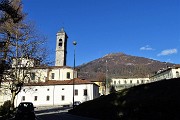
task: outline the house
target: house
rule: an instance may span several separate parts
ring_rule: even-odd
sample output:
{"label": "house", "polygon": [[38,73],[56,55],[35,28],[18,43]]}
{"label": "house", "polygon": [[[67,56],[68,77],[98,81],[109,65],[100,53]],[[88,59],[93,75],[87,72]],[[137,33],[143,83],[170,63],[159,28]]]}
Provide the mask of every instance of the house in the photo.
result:
{"label": "house", "polygon": [[90,81],[98,85],[99,87],[99,94],[101,95],[105,95],[106,93],[105,82],[103,81]]}
{"label": "house", "polygon": [[174,65],[176,66],[165,68],[167,69],[162,69],[157,72],[157,73],[150,77],[150,80],[153,81],[157,81],[165,79],[179,78],[180,76],[180,65]]}
{"label": "house", "polygon": [[99,97],[99,86],[87,80],[83,80],[76,78],[75,79],[69,80],[60,81],[52,80],[46,82],[30,83],[29,83],[24,86],[23,87],[21,91],[17,96],[15,102],[15,106],[16,106],[21,102],[34,102],[32,103],[36,106],[55,106],[72,105],[73,103],[73,84],[74,86],[74,101],[80,101],[81,103],[86,101],[95,99],[95,98]]}
{"label": "house", "polygon": [[112,80],[111,85],[115,87],[116,90],[123,90],[121,89],[132,87],[137,85],[149,83],[150,82],[149,78],[112,78]]}

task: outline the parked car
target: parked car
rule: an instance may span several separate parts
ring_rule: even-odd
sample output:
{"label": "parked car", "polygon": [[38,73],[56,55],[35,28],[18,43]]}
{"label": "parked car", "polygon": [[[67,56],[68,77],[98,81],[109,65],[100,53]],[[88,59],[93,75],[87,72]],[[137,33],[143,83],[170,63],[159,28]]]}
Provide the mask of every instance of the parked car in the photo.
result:
{"label": "parked car", "polygon": [[15,120],[35,120],[36,116],[35,115],[34,108],[35,108],[32,102],[22,102],[18,105],[17,110],[15,116]]}
{"label": "parked car", "polygon": [[74,103],[74,107],[79,105],[80,104],[82,103],[79,101],[75,101]]}

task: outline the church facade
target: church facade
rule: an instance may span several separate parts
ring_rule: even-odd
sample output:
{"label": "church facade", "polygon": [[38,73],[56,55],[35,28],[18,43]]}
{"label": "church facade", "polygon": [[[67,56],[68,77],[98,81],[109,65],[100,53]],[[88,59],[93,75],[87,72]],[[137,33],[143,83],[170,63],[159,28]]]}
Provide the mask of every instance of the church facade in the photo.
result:
{"label": "church facade", "polygon": [[[15,102],[15,106],[16,106],[21,102],[32,102],[36,106],[49,106],[60,105],[58,106],[65,105],[72,105],[74,99],[74,103],[76,101],[83,102],[94,99],[98,97],[99,97],[99,86],[94,83],[87,80],[83,80],[78,78],[78,74],[76,70],[66,65],[67,47],[67,41],[68,37],[64,29],[61,29],[56,35],[56,41],[55,66],[40,66],[38,60],[34,59],[22,59],[20,63],[17,63],[22,67],[26,64],[30,62],[29,67],[30,65],[29,78],[31,78],[24,81],[24,85],[19,93],[16,97]],[[2,95],[1,94],[0,99],[5,100],[10,99],[7,95]],[[17,61],[12,62],[15,64]],[[12,67],[14,66],[12,63]]]}

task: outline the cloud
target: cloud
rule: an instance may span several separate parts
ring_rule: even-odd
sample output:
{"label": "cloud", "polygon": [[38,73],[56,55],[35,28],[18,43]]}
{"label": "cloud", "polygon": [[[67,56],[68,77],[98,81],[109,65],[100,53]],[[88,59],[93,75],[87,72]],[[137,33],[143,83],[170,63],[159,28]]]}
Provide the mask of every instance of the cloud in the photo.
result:
{"label": "cloud", "polygon": [[145,46],[140,48],[140,50],[148,50],[146,51],[151,50],[155,50],[148,45]]}
{"label": "cloud", "polygon": [[177,49],[168,49],[161,51],[162,52],[157,55],[158,56],[164,56],[172,54],[175,54],[179,51]]}

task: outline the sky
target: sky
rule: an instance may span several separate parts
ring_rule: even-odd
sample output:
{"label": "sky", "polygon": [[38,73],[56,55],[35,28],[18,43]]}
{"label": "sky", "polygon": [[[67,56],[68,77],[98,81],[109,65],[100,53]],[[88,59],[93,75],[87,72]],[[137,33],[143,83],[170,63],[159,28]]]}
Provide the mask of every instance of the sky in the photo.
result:
{"label": "sky", "polygon": [[76,55],[76,65],[81,65],[102,57],[108,54],[113,53],[119,53],[119,52],[130,55],[148,58],[156,60],[163,62],[169,62],[173,63],[180,64],[180,0],[50,0],[22,0],[24,12],[27,13],[27,19],[33,21],[39,33],[45,35],[47,38],[47,47],[49,51],[49,55],[48,57],[51,61],[55,61],[55,55],[56,33],[63,27],[68,36],[67,61],[67,66],[73,66],[74,50],[73,41],[77,42],[75,53]]}

